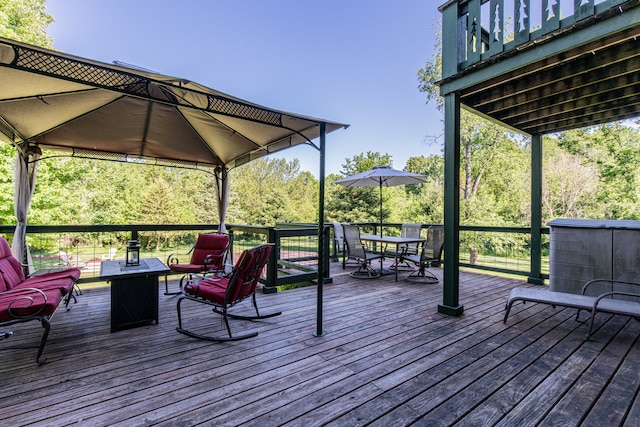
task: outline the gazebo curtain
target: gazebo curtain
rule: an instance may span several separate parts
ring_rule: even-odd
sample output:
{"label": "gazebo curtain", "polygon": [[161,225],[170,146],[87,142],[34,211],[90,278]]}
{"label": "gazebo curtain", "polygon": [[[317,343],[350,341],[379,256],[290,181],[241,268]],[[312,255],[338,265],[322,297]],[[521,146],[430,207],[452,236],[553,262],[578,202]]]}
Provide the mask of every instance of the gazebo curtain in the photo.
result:
{"label": "gazebo curtain", "polygon": [[228,193],[229,189],[228,176],[228,170],[224,167],[218,167],[215,169],[216,185],[216,190],[218,206],[219,222],[219,233],[226,233],[226,216],[228,204]]}
{"label": "gazebo curtain", "polygon": [[14,212],[16,217],[17,223],[12,244],[12,252],[15,257],[28,267],[29,272],[33,272],[33,264],[26,240],[27,215],[35,188],[36,180],[37,161],[39,160],[42,154],[40,149],[36,146],[24,143],[20,145],[15,157],[14,194]]}

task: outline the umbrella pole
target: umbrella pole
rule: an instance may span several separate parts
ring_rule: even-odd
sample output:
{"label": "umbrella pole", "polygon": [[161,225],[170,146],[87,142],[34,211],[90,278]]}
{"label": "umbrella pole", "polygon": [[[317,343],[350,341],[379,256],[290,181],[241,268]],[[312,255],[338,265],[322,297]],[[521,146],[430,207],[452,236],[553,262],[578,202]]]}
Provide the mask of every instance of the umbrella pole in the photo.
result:
{"label": "umbrella pole", "polygon": [[[383,214],[382,210],[383,206],[382,191],[382,181],[381,178],[379,183],[380,201],[380,236],[382,239],[383,233]],[[384,257],[383,255],[380,259],[380,275],[382,275],[384,271],[383,266],[383,261]],[[381,243],[380,251],[383,252],[384,250]]]}
{"label": "umbrella pole", "polygon": [[382,209],[383,209],[382,189],[382,181],[381,179],[379,184],[380,200],[380,235],[382,238],[383,234],[382,228],[383,226],[383,213]]}

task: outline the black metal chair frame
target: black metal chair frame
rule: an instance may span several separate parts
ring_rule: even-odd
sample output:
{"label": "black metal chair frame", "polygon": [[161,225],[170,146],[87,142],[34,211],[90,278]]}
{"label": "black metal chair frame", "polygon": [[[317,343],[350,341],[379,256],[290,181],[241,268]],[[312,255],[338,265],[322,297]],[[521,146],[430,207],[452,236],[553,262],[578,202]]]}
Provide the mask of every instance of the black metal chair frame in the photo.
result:
{"label": "black metal chair frame", "polygon": [[[181,333],[196,338],[215,342],[234,341],[250,338],[257,336],[258,332],[241,335],[233,335],[230,328],[229,322],[229,318],[244,320],[257,320],[269,318],[281,315],[281,312],[275,312],[261,315],[256,302],[255,287],[260,278],[261,273],[268,259],[274,244],[264,244],[244,251],[235,267],[228,278],[224,301],[222,304],[201,297],[190,295],[183,290],[183,294],[177,301],[178,326],[176,330]],[[228,333],[228,337],[220,336],[210,336],[196,333],[183,328],[182,324],[181,307],[182,300],[188,300],[208,305],[213,307],[213,312],[222,315]],[[256,313],[256,316],[245,316],[229,313],[228,309],[245,300],[251,297],[253,307]],[[260,261],[249,266],[250,273],[245,276],[249,276],[245,281],[240,282],[240,272],[247,267],[244,265],[245,259],[245,255],[251,251],[261,254]],[[253,290],[247,295],[235,300],[230,299],[234,292],[234,287],[252,286]],[[198,286],[198,281],[192,282],[188,282],[194,286]]]}
{"label": "black metal chair frame", "polygon": [[[0,322],[0,327],[4,328],[11,325],[36,320],[40,322],[44,330],[41,338],[36,357],[37,364],[41,366],[46,363],[47,358],[40,360],[50,331],[50,320],[55,313],[55,311],[49,315],[44,316],[40,314],[44,309],[44,303],[42,307],[33,312],[26,315],[19,315],[13,312],[11,305],[8,309],[10,314],[13,318],[6,321]],[[42,298],[46,301],[47,297],[42,290],[35,288],[22,288],[20,289],[14,289],[0,292],[0,295],[7,295],[13,293],[19,294],[15,300],[16,303],[22,301],[26,302],[27,306],[23,305],[19,307],[23,310],[33,303],[33,298],[24,292],[32,292],[40,294]],[[0,340],[7,339],[13,335],[13,331],[8,330],[0,331]]]}
{"label": "black metal chair frame", "polygon": [[[347,257],[355,260],[359,263],[357,269],[351,272],[350,275],[355,278],[376,278],[380,276],[380,272],[371,267],[371,261],[378,259],[383,258],[383,254],[372,252],[367,249],[360,238],[360,231],[358,226],[343,224],[345,243],[345,248],[347,253]],[[343,268],[345,268],[345,260],[343,257]]]}
{"label": "black metal chair frame", "polygon": [[[407,261],[402,259],[402,256],[412,256],[420,254],[420,247],[419,243],[409,243],[400,246],[398,254],[394,251],[386,251],[386,256],[398,256],[398,262],[391,265],[390,269],[407,270],[413,270],[413,266],[408,263]],[[403,223],[401,227],[401,233],[400,237],[413,238],[420,238],[422,228],[422,224],[407,223]]]}
{"label": "black metal chair frame", "polygon": [[419,254],[417,255],[401,255],[400,262],[410,262],[418,266],[414,271],[407,276],[407,280],[416,280],[423,281],[428,284],[438,283],[439,279],[427,268],[435,264],[440,266],[444,243],[444,226],[431,226],[427,228],[426,239]]}

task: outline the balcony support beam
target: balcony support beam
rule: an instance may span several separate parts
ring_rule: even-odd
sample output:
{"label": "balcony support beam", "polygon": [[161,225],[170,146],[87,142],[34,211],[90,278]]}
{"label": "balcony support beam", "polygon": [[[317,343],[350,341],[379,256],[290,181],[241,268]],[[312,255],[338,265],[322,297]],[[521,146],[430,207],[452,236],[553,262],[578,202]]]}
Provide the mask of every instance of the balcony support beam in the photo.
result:
{"label": "balcony support beam", "polygon": [[443,302],[437,307],[440,313],[456,316],[463,314],[463,306],[459,304],[459,243],[460,191],[460,117],[461,113],[460,104],[460,96],[456,92],[445,95],[445,181],[444,208],[444,229],[445,233],[444,246],[444,271]]}

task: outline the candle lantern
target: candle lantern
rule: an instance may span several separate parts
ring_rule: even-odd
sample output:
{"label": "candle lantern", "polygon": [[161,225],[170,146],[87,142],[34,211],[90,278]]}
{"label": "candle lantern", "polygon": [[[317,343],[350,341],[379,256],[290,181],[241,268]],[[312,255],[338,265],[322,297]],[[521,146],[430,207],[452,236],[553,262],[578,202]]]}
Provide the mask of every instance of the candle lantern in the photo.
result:
{"label": "candle lantern", "polygon": [[130,240],[126,249],[126,266],[139,266],[140,262],[140,246],[137,240]]}

